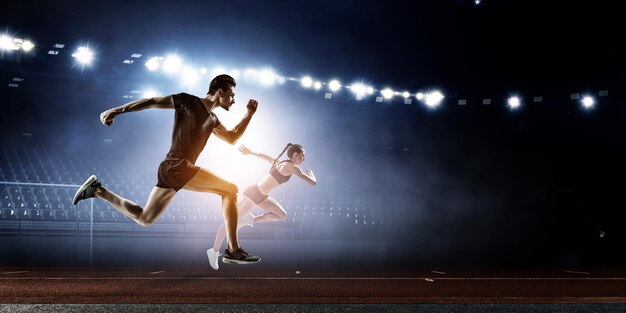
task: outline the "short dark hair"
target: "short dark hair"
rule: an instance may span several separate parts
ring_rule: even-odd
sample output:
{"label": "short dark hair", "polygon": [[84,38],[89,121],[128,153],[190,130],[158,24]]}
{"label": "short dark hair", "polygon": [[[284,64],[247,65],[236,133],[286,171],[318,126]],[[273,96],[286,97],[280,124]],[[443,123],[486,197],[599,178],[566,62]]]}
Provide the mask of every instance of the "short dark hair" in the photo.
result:
{"label": "short dark hair", "polygon": [[226,74],[216,76],[210,83],[209,88],[207,95],[214,95],[217,90],[221,89],[225,91],[229,88],[235,87],[236,83],[234,78]]}

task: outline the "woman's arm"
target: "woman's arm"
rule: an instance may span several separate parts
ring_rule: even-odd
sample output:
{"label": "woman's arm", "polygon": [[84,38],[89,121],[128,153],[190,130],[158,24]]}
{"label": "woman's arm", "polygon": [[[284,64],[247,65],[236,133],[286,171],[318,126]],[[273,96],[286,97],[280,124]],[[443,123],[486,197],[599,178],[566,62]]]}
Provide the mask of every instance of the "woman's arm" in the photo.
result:
{"label": "woman's arm", "polygon": [[239,149],[240,152],[245,155],[252,155],[262,159],[265,160],[271,164],[273,164],[275,159],[265,154],[255,152],[249,149],[244,145],[241,145]]}
{"label": "woman's arm", "polygon": [[288,170],[293,174],[291,175],[295,175],[311,185],[316,185],[317,181],[315,176],[312,170],[309,169],[305,171],[302,171],[299,167],[295,165],[291,165]]}

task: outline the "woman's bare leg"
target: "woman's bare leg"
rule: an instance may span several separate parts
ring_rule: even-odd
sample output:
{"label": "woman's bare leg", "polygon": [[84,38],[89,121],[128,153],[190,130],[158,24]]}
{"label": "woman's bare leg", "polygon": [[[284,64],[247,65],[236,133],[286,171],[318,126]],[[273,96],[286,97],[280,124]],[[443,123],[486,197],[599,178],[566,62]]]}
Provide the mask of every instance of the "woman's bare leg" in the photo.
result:
{"label": "woman's bare leg", "polygon": [[284,221],[287,216],[287,212],[283,208],[277,201],[270,197],[269,197],[257,205],[267,212],[255,217],[253,223],[261,222]]}

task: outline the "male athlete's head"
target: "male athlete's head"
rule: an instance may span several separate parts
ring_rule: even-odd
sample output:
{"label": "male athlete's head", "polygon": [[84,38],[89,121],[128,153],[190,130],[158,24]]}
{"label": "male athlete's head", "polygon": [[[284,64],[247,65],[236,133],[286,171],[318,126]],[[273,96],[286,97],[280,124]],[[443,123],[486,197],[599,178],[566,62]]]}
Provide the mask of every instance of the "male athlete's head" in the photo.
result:
{"label": "male athlete's head", "polygon": [[235,95],[234,90],[236,86],[236,82],[234,78],[225,74],[216,76],[210,83],[209,88],[207,95],[216,96],[219,104],[221,107],[228,111],[231,106],[235,103],[234,97]]}

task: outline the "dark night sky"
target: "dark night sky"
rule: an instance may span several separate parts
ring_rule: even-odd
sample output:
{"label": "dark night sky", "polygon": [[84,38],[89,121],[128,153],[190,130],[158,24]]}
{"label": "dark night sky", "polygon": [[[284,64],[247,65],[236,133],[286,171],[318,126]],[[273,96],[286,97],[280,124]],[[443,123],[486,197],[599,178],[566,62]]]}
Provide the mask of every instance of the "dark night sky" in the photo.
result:
{"label": "dark night sky", "polygon": [[365,79],[379,85],[389,84],[398,88],[418,88],[423,86],[440,85],[463,92],[513,88],[545,89],[559,87],[582,88],[597,82],[604,83],[611,81],[623,65],[623,20],[615,17],[615,8],[600,1],[573,1],[549,7],[544,1],[485,1],[478,6],[471,1],[248,1],[236,0],[220,3],[208,1],[112,1],[93,3],[78,1],[12,1],[4,5],[1,22],[13,33],[36,36],[42,42],[60,41],[70,43],[80,41],[98,44],[103,53],[134,51],[159,51],[176,47],[191,56],[206,58],[207,54],[226,61],[254,64],[269,64],[293,76],[300,76],[302,71],[323,76],[334,76],[345,80]]}

